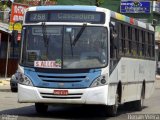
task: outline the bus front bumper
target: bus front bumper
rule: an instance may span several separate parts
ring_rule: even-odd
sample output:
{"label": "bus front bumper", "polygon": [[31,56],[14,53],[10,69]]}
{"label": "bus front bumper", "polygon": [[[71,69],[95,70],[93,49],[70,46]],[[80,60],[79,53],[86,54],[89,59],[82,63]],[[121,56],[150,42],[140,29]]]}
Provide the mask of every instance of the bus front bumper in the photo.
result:
{"label": "bus front bumper", "polygon": [[108,85],[91,88],[81,89],[65,89],[68,90],[68,94],[66,95],[54,95],[53,92],[55,90],[63,90],[61,89],[57,89],[45,88],[41,88],[30,86],[29,86],[18,84],[18,102],[23,103],[46,103],[50,104],[54,103],[71,104],[96,104],[107,105],[107,101]]}

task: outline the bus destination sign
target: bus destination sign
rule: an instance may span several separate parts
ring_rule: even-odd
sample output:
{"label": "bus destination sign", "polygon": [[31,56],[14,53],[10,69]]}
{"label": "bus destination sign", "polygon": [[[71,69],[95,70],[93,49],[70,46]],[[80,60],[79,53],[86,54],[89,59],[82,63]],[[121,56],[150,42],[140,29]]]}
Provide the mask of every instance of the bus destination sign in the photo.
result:
{"label": "bus destination sign", "polygon": [[41,12],[43,11],[34,12],[32,11],[33,12],[28,12],[26,18],[25,22],[27,23],[40,22],[87,22],[97,24],[104,24],[105,20],[105,14],[101,12],[94,12],[78,11],[66,11],[68,12],[64,11],[45,11]]}
{"label": "bus destination sign", "polygon": [[41,13],[32,13],[34,14],[30,14],[30,21],[44,22],[47,21],[48,15],[49,14]]}
{"label": "bus destination sign", "polygon": [[68,21],[73,21],[76,22],[74,21],[85,22],[97,22],[101,20],[101,18],[100,14],[93,13],[95,14],[91,13],[78,13],[80,14],[74,13],[58,13],[56,14],[52,14],[51,17],[51,21],[58,21],[59,20],[65,22],[65,21],[70,22]]}

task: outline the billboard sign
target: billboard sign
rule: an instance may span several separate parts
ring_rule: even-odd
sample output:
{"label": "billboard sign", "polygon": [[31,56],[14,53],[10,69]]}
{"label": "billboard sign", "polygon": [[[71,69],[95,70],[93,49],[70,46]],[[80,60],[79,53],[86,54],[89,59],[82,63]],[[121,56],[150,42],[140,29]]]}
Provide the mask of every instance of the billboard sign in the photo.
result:
{"label": "billboard sign", "polygon": [[121,1],[120,10],[121,13],[150,13],[151,12],[150,8],[151,2],[149,1]]}
{"label": "billboard sign", "polygon": [[17,3],[13,3],[12,6],[10,18],[9,30],[14,30],[12,29],[16,30],[21,31],[22,26],[21,23],[15,23],[18,21],[23,21],[25,11],[28,7],[28,5],[25,5]]}

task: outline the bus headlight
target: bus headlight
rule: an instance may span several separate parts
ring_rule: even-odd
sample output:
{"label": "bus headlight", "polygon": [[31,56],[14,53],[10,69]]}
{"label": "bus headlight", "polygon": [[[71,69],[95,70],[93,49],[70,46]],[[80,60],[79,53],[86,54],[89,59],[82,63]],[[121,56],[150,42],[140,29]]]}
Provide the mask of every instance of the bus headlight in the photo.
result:
{"label": "bus headlight", "polygon": [[19,76],[18,83],[21,84],[29,86],[33,86],[33,85],[30,79],[25,75],[20,73]]}
{"label": "bus headlight", "polygon": [[102,75],[94,80],[90,87],[95,87],[102,86],[107,84],[108,77],[107,73],[106,75]]}

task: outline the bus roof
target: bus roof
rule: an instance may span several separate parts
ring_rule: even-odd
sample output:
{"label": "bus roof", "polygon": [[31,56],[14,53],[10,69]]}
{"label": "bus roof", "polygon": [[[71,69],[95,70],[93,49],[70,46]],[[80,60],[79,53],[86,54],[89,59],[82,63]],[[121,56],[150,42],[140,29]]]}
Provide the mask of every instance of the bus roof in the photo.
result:
{"label": "bus roof", "polygon": [[149,29],[148,30],[154,31],[153,25],[152,27],[150,24],[146,23],[144,23],[135,19],[121,14],[110,10],[105,8],[102,8],[94,6],[80,5],[55,5],[53,6],[40,6],[30,7],[29,6],[28,11],[35,11],[50,10],[72,10],[87,11],[98,11],[96,10],[100,11],[98,10],[105,12],[105,10],[109,11],[110,12],[110,16],[115,19],[118,20],[131,24],[137,26],[141,27],[145,29]]}
{"label": "bus roof", "polygon": [[118,20],[129,23],[130,24],[141,27],[142,28],[147,29],[153,31],[154,31],[153,25],[152,27],[151,24],[142,22],[130,17],[123,15],[122,14],[111,11],[111,17]]}
{"label": "bus roof", "polygon": [[39,6],[31,7],[27,10],[31,11],[35,11],[36,9],[36,11],[47,10],[75,10],[90,11],[96,11],[96,8],[98,7],[94,6],[80,5],[57,5],[53,6]]}

